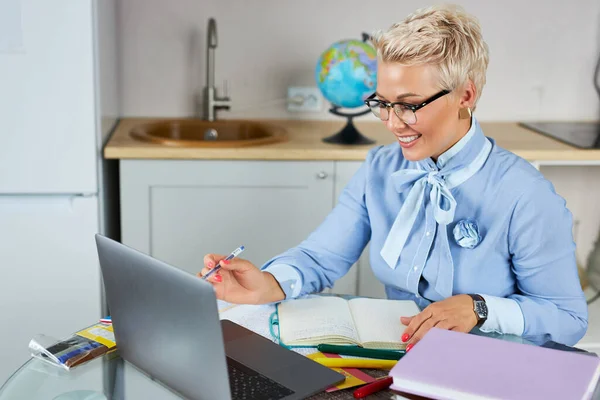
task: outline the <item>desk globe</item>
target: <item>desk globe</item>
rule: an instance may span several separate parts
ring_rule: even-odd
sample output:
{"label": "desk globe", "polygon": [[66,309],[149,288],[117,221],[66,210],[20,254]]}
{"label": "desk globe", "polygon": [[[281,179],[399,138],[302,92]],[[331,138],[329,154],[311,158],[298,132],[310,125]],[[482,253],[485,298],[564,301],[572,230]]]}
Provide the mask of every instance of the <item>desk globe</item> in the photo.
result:
{"label": "desk globe", "polygon": [[317,85],[323,95],[332,105],[329,111],[333,114],[347,118],[347,123],[341,131],[334,135],[323,139],[324,142],[354,145],[372,144],[374,141],[362,135],[353,124],[352,119],[370,112],[368,108],[353,113],[343,112],[342,108],[352,109],[366,106],[363,101],[375,91],[377,66],[376,50],[367,42],[369,35],[363,33],[363,40],[344,40],[336,42],[330,46],[322,53],[317,62],[315,74]]}

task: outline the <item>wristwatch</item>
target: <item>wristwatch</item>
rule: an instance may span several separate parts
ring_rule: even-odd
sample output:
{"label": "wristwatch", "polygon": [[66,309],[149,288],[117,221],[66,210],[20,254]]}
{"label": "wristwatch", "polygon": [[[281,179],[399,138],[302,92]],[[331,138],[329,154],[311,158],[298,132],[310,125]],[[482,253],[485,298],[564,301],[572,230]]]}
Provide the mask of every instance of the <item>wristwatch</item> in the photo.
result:
{"label": "wristwatch", "polygon": [[487,319],[488,313],[488,309],[485,300],[481,295],[475,294],[468,294],[473,300],[473,307],[475,314],[477,318],[477,322],[476,327],[480,327],[484,324]]}

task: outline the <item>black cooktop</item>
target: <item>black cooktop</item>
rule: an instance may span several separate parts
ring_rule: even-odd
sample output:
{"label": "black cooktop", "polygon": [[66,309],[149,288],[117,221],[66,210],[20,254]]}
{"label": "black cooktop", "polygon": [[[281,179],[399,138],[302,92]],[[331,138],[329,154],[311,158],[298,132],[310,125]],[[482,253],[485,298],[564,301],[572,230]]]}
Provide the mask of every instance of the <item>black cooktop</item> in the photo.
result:
{"label": "black cooktop", "polygon": [[520,125],[552,138],[573,146],[584,149],[600,149],[600,122],[522,122]]}

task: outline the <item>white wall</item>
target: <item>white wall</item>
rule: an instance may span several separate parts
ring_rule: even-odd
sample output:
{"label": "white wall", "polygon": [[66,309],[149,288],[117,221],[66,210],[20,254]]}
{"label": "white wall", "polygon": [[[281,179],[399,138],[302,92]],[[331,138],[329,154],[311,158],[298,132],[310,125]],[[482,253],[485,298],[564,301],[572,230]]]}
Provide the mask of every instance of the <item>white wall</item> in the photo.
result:
{"label": "white wall", "polygon": [[[123,79],[122,84],[123,114],[127,116],[187,116],[193,113],[192,98],[194,91],[204,86],[205,34],[207,21],[210,16],[217,18],[219,46],[216,55],[216,83],[220,86],[224,78],[228,80],[233,104],[232,112],[220,112],[220,118],[334,118],[325,111],[318,114],[288,114],[283,103],[263,105],[267,102],[283,98],[289,85],[314,85],[314,67],[321,52],[335,41],[348,38],[360,39],[361,33],[387,27],[415,9],[434,2],[420,0],[408,2],[396,0],[311,0],[293,1],[271,0],[120,0],[119,5]],[[593,66],[600,49],[600,0],[526,0],[485,1],[463,0],[458,2],[481,20],[484,36],[490,47],[491,58],[487,82],[477,113],[479,120],[585,119],[594,119],[600,116],[599,99],[592,86]]]}

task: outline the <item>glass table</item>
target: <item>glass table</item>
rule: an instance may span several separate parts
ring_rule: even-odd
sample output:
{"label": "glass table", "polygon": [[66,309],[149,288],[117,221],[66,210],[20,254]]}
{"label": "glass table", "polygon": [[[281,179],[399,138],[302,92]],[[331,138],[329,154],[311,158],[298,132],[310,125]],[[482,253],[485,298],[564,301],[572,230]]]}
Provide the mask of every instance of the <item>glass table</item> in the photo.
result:
{"label": "glass table", "polygon": [[0,399],[55,400],[108,400],[122,398],[117,394],[118,373],[124,361],[115,353],[103,357],[67,371],[35,358],[30,359],[16,371],[0,388]]}
{"label": "glass table", "polygon": [[[145,379],[151,382],[152,378],[140,373],[135,377],[124,373],[124,366],[129,364],[119,357],[116,352],[73,369],[69,371],[63,370],[37,359],[32,358],[16,371],[0,388],[0,400],[118,400],[125,399],[124,386],[132,379]],[[330,393],[320,393],[312,397],[311,400],[322,399],[353,399],[352,393],[355,388]],[[495,337],[501,340],[507,340],[530,345],[536,345],[517,336],[482,333],[475,329],[472,334]],[[172,399],[180,398],[175,394],[157,383],[151,383],[161,386],[153,400]],[[383,391],[369,397],[371,399],[389,399],[392,391]],[[375,377],[384,376],[386,371],[379,370],[365,370],[365,372]],[[597,388],[593,398],[600,400],[600,388]],[[420,399],[420,397],[405,395],[407,399]],[[137,400],[136,395],[130,398]]]}

